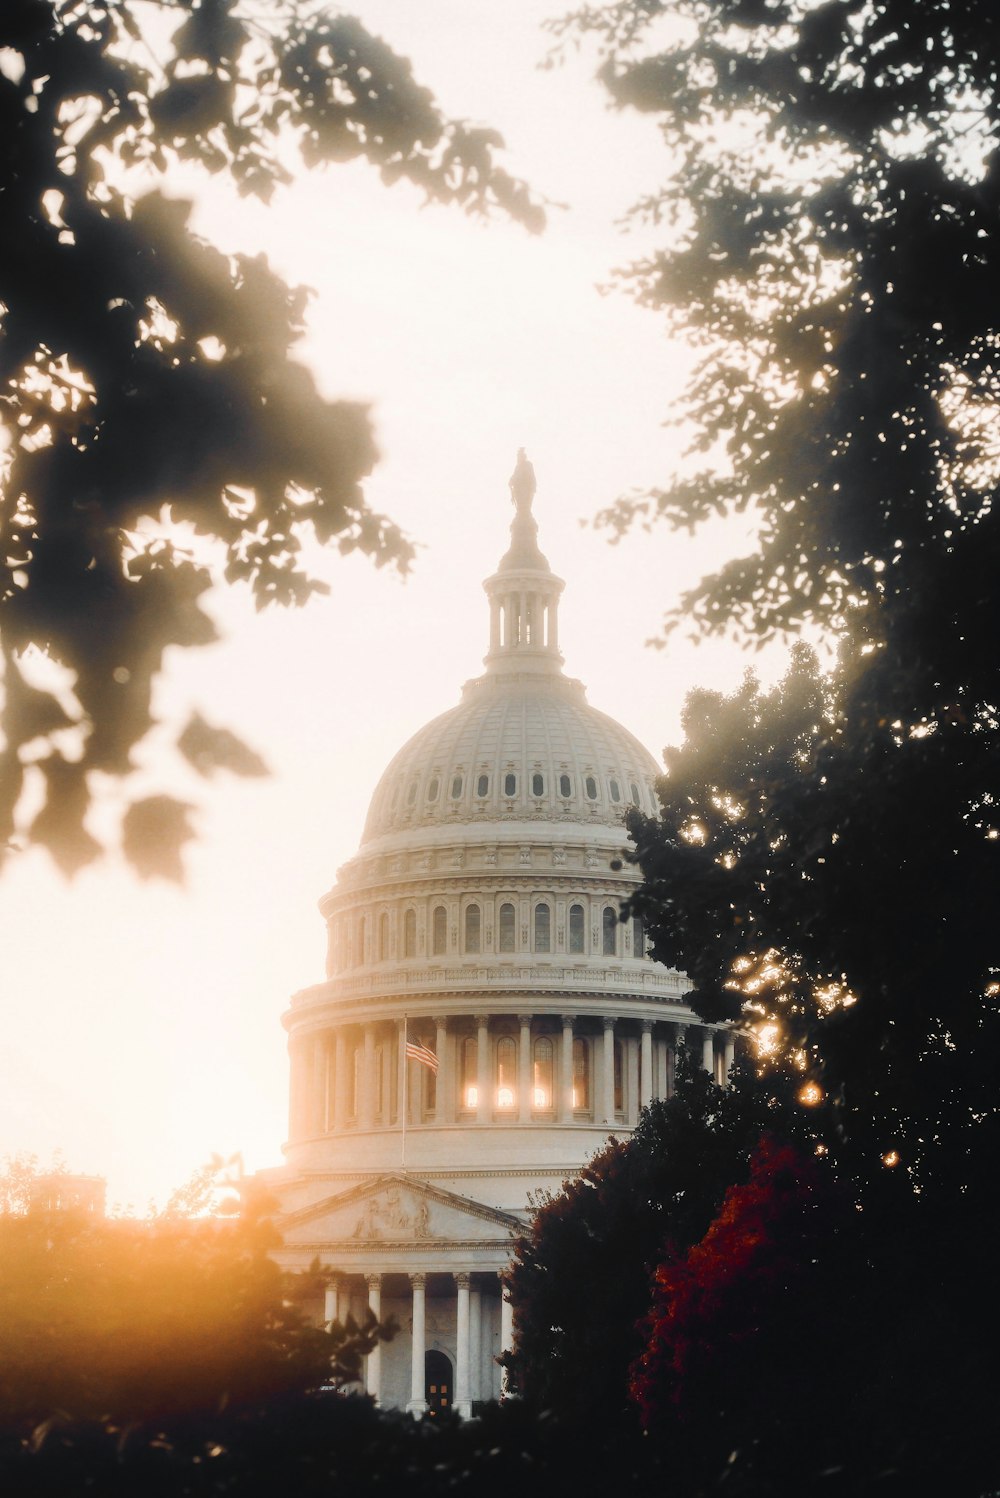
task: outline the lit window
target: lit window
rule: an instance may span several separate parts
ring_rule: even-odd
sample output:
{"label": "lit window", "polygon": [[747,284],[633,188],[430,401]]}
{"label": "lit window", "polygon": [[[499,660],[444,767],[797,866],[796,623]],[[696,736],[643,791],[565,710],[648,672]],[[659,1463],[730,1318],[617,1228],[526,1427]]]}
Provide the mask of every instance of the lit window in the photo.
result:
{"label": "lit window", "polygon": [[541,904],[535,907],[534,918],[534,951],[545,953],[551,950],[550,935],[551,926],[550,917],[550,907],[546,904]]}
{"label": "lit window", "polygon": [[602,955],[616,955],[617,941],[617,929],[618,923],[616,910],[612,907],[605,907],[602,918]]}
{"label": "lit window", "polygon": [[535,772],[532,777],[532,795],[536,797],[541,797],[544,793],[544,778],[542,774]]}
{"label": "lit window", "polygon": [[582,954],[585,950],[585,913],[582,905],[576,904],[570,907],[569,916],[569,953]]}
{"label": "lit window", "polygon": [[435,802],[438,797],[440,786],[439,779],[435,776],[429,783],[427,793],[427,798],[429,802]]}
{"label": "lit window", "polygon": [[469,905],[465,911],[465,926],[464,930],[465,938],[465,952],[470,953],[480,953],[481,917],[480,908],[476,905]]}
{"label": "lit window", "polygon": [[553,1090],[553,1076],[554,1062],[552,1041],[546,1037],[540,1037],[534,1042],[532,1106],[539,1111],[552,1108]]}
{"label": "lit window", "polygon": [[588,800],[595,801],[597,798],[597,786],[595,777],[589,774],[585,779],[585,793]]}
{"label": "lit window", "polygon": [[480,798],[485,798],[489,792],[489,778],[488,774],[479,774],[477,781],[476,795]]}
{"label": "lit window", "polygon": [[464,780],[463,775],[454,775],[451,786],[451,795],[452,799],[459,799],[462,795]]}
{"label": "lit window", "polygon": [[575,1038],[573,1042],[573,1108],[585,1110],[590,1108],[590,1065],[589,1046],[585,1039]]}
{"label": "lit window", "polygon": [[560,796],[565,799],[571,798],[572,792],[572,782],[570,776],[564,773],[560,775],[559,784]]}
{"label": "lit window", "polygon": [[406,910],[404,918],[404,956],[411,957],[416,956],[416,911],[411,908]]}
{"label": "lit window", "polygon": [[499,917],[499,952],[515,952],[516,942],[515,909],[513,904],[506,903],[500,906]]}
{"label": "lit window", "polygon": [[511,798],[515,796],[516,792],[516,774],[509,772],[504,775],[504,793],[505,797]]}
{"label": "lit window", "polygon": [[621,799],[621,792],[619,782],[613,778],[609,782],[609,786],[610,798],[613,803],[620,803]]}
{"label": "lit window", "polygon": [[464,1107],[474,1109],[478,1103],[477,1070],[477,1040],[471,1036],[466,1036],[461,1043],[460,1069],[461,1081],[461,1102]]}
{"label": "lit window", "polygon": [[439,905],[434,910],[432,920],[432,955],[442,955],[446,953],[447,945],[447,917],[445,907]]}
{"label": "lit window", "polygon": [[516,1101],[516,1046],[513,1037],[505,1036],[498,1039],[496,1051],[496,1104],[498,1109],[503,1110],[513,1109]]}

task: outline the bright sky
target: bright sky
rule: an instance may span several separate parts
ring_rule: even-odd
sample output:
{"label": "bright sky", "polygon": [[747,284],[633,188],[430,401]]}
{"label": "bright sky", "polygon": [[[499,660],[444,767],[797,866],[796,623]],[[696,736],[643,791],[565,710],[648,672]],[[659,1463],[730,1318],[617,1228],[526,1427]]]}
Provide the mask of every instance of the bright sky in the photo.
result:
{"label": "bright sky", "polygon": [[288,279],[316,289],[303,353],[328,393],[371,402],[383,459],[368,488],[371,503],[400,522],[422,545],[415,573],[405,584],[358,558],[318,560],[333,594],[298,613],[255,616],[244,594],[217,592],[212,603],[226,640],[202,652],[173,652],[157,707],[167,721],[183,721],[192,708],[242,734],[271,764],[269,781],[200,783],[164,754],[151,753],[140,786],[166,787],[201,805],[186,889],[138,884],[114,858],[65,885],[36,851],[19,856],[0,882],[4,1052],[0,1061],[0,1151],[62,1152],[72,1170],[106,1175],[110,1201],[142,1210],[152,1197],[160,1201],[213,1153],[242,1152],[249,1169],[279,1163],[286,1122],[286,1052],[280,1016],[294,990],[323,979],[324,933],[315,903],[357,846],[370,793],[393,752],[428,719],[456,703],[462,682],[478,673],[488,640],[482,581],[505,550],[511,512],[506,483],[520,445],[535,463],[541,546],[567,584],[559,630],[568,672],[586,682],[590,701],[628,726],[655,753],[678,737],[680,704],[691,685],[732,686],[751,659],[726,643],[644,648],[680,592],[744,542],[722,528],[694,540],[640,532],[616,548],[581,523],[622,491],[665,479],[677,455],[678,435],[664,427],[691,361],[667,342],[656,316],[596,287],[644,246],[614,226],[630,203],[670,169],[653,121],[609,113],[586,55],[548,72],[536,68],[549,44],[537,25],[560,0],[507,0],[503,6],[460,0],[361,0],[350,8],[406,56],[449,114],[495,125],[507,139],[510,169],[562,204],[541,239],[501,222],[485,226],[441,208],[423,208],[409,188],[386,189],[361,165],[302,179],[266,210],[225,197],[216,182],[198,194],[197,226],[225,249],[263,250]]}

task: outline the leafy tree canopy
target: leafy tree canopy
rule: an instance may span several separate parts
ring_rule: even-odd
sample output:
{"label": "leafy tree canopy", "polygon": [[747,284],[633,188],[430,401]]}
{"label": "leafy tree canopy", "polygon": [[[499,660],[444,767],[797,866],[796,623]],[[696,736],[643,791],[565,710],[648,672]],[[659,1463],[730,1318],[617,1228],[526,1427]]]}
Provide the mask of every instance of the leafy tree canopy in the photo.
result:
{"label": "leafy tree canopy", "polygon": [[[324,14],[295,0],[275,10],[244,0],[8,0],[0,16],[0,194],[4,217],[0,264],[0,608],[5,697],[0,775],[0,847],[20,829],[70,874],[101,852],[85,822],[96,774],[127,779],[135,747],[151,726],[150,691],[167,647],[205,645],[215,632],[199,601],[213,579],[202,542],[221,548],[225,578],[247,582],[258,606],[301,603],[321,587],[300,559],[307,536],[405,568],[412,548],[392,522],[368,509],[361,484],[377,457],[370,422],[362,405],[325,399],[291,351],[303,331],[307,292],[284,284],[261,257],[224,255],[190,231],[190,205],[166,194],[173,165],[192,162],[266,202],[289,179],[294,152],[307,168],[364,158],[390,183],[405,178],[431,198],[476,213],[504,212],[537,230],[542,214],[525,189],[497,166],[495,133],[446,120],[405,61],[351,17]],[[180,878],[180,849],[190,834],[183,806],[168,796],[149,796],[128,806],[123,818],[123,849],[139,874]],[[225,732],[195,719],[177,745],[200,772],[262,773],[262,763]],[[70,695],[40,690],[25,677],[21,658],[33,646],[73,673]],[[27,829],[18,827],[29,764],[44,785]]]}
{"label": "leafy tree canopy", "polygon": [[993,1154],[996,1116],[987,1075],[997,1042],[997,962],[992,925],[997,894],[999,663],[988,620],[996,573],[1000,316],[996,295],[1000,217],[997,13],[986,0],[955,7],[946,0],[829,0],[825,3],[636,0],[579,14],[574,23],[600,35],[607,50],[602,74],[617,103],[660,115],[673,170],[639,210],[665,226],[665,248],[626,274],[633,290],[704,352],[685,407],[703,469],[605,514],[612,527],[656,519],[691,528],[710,516],[751,509],[760,519],[757,549],[702,580],[679,610],[709,632],[735,628],[756,642],[809,626],[839,641],[839,667],[828,682],[800,650],[780,691],[764,694],[752,679],[730,698],[697,693],[687,709],[685,746],[669,754],[660,822],[631,818],[646,883],[637,901],[661,957],[692,973],[694,1006],[708,1019],[740,1015],[771,1028],[778,1049],[816,1080],[827,1100],[830,1146],[853,1136],[876,1173],[883,1159],[956,1196],[968,1190]]}

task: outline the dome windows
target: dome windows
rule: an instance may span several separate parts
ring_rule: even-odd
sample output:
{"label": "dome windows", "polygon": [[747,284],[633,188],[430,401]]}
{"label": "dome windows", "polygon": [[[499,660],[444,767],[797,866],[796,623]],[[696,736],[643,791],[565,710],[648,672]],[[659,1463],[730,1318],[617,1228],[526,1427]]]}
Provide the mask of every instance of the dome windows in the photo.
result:
{"label": "dome windows", "polygon": [[552,1110],[553,1104],[554,1054],[552,1040],[543,1036],[535,1040],[533,1053],[532,1106],[535,1110],[542,1111]]}
{"label": "dome windows", "polygon": [[473,904],[466,907],[464,917],[464,949],[466,953],[477,954],[481,951],[481,911],[478,905]]}
{"label": "dome windows", "polygon": [[632,938],[633,956],[642,959],[645,955],[645,940],[643,922],[640,915],[632,915]]}
{"label": "dome windows", "polygon": [[503,780],[503,793],[505,797],[509,799],[515,797],[517,790],[517,777],[514,772],[509,771],[505,773]]}
{"label": "dome windows", "polygon": [[531,782],[532,796],[541,798],[544,794],[544,777],[541,773],[536,771],[532,775]]}
{"label": "dome windows", "polygon": [[639,809],[641,806],[641,800],[639,788],[635,782],[630,782],[630,798],[633,805]]}
{"label": "dome windows", "polygon": [[504,953],[514,952],[516,948],[516,920],[514,904],[505,903],[500,906],[498,923],[499,933],[499,952]]}
{"label": "dome windows", "polygon": [[456,800],[461,798],[464,786],[464,776],[460,773],[454,775],[451,784],[451,799]]}
{"label": "dome windows", "polygon": [[609,781],[609,792],[612,803],[616,804],[620,803],[622,798],[620,785],[618,779],[612,778]]}
{"label": "dome windows", "polygon": [[428,802],[432,803],[437,801],[440,789],[440,779],[436,776],[430,780],[427,790],[427,798]]}
{"label": "dome windows", "polygon": [[432,919],[432,955],[445,955],[447,948],[447,914],[444,906],[439,905],[434,908]]}
{"label": "dome windows", "polygon": [[534,949],[536,953],[547,953],[551,951],[551,929],[550,908],[548,904],[543,903],[535,906],[534,917]]}
{"label": "dome windows", "polygon": [[590,1053],[588,1041],[580,1036],[573,1039],[572,1052],[572,1102],[575,1111],[589,1111],[591,1104]]}
{"label": "dome windows", "polygon": [[575,904],[570,907],[569,916],[569,953],[574,954],[582,954],[585,950],[585,916],[584,907],[579,904]]}
{"label": "dome windows", "polygon": [[602,918],[602,954],[606,956],[617,956],[617,934],[618,924],[617,913],[614,907],[606,906],[603,911]]}
{"label": "dome windows", "polygon": [[496,1042],[496,1106],[499,1111],[510,1111],[515,1108],[517,1099],[517,1065],[516,1044],[511,1036],[501,1036]]}
{"label": "dome windows", "polygon": [[584,785],[586,799],[596,802],[598,794],[596,778],[592,774],[588,774],[585,778]]}
{"label": "dome windows", "polygon": [[403,936],[403,948],[405,957],[412,957],[416,955],[416,911],[412,908],[405,910]]}
{"label": "dome windows", "polygon": [[559,795],[564,799],[570,799],[572,796],[572,780],[569,774],[565,773],[561,773],[559,777]]}
{"label": "dome windows", "polygon": [[407,807],[412,807],[415,805],[417,792],[417,780],[412,780],[409,785],[406,796],[406,803]]}
{"label": "dome windows", "polygon": [[479,798],[485,798],[489,795],[490,778],[488,774],[484,773],[480,773],[477,778],[476,789],[476,796]]}

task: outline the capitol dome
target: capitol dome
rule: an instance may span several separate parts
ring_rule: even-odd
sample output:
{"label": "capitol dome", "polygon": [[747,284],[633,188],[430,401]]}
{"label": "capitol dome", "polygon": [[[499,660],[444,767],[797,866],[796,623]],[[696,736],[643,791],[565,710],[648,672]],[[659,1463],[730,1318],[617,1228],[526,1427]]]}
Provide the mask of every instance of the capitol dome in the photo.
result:
{"label": "capitol dome", "polygon": [[621,858],[628,806],[654,814],[656,761],[626,729],[588,704],[582,684],[565,676],[558,644],[558,602],[563,586],[538,548],[532,467],[521,453],[511,481],[511,546],[486,584],[490,641],[483,673],[466,684],[459,704],[418,731],[391,760],[373,793],[360,847],[319,904],[327,926],[327,980],[295,995],[285,1017],[291,1066],[287,1164],[268,1181],[281,1202],[282,1262],[294,1269],[320,1261],[330,1285],[316,1316],[328,1320],[371,1308],[410,1329],[367,1359],[366,1386],[382,1403],[431,1414],[452,1404],[462,1413],[502,1391],[497,1355],[512,1342],[511,1308],[501,1288],[512,1235],[526,1223],[532,1192],[558,1189],[612,1134],[628,1135],[644,1105],[671,1092],[677,1046],[690,1045],[721,1085],[732,1057],[732,1036],[698,1021],[685,1003],[686,980],[649,959],[639,918],[621,918],[638,872]]}

